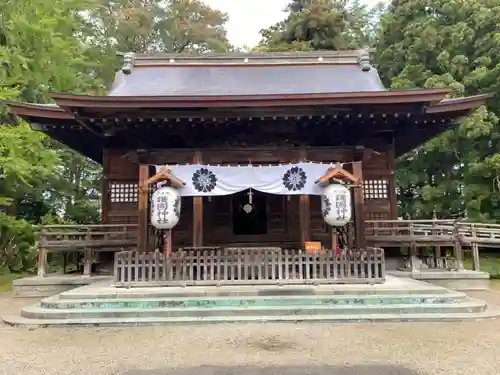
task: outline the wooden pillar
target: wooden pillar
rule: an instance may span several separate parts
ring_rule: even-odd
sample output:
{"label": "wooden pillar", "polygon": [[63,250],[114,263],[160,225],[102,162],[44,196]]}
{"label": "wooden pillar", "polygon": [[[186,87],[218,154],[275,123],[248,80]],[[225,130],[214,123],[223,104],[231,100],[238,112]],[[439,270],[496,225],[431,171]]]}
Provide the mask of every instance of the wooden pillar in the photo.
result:
{"label": "wooden pillar", "polygon": [[147,181],[149,177],[149,166],[146,164],[140,164],[139,169],[139,186],[138,209],[138,252],[146,252],[148,249],[148,232],[149,234],[148,225],[149,220],[148,203],[148,194],[149,190],[147,185]]}
{"label": "wooden pillar", "polygon": [[163,254],[167,257],[171,254],[172,250],[172,230],[170,229],[166,230],[163,230]]}
{"label": "wooden pillar", "polygon": [[460,240],[459,225],[460,225],[458,219],[454,224],[454,253],[456,261],[456,268],[459,272],[460,271],[464,270],[463,257],[463,252],[462,245]]}
{"label": "wooden pillar", "polygon": [[353,174],[358,180],[358,185],[354,189],[354,205],[355,225],[355,229],[356,245],[357,249],[363,249],[366,247],[365,228],[365,219],[363,189],[363,185],[362,162],[358,161],[353,163]]}
{"label": "wooden pillar", "polygon": [[[89,247],[85,247],[84,250],[84,256],[83,275],[86,276],[91,276],[92,260],[92,249]],[[86,242],[89,243],[91,242],[92,238],[90,229],[87,229],[87,232],[85,238]]]}
{"label": "wooden pillar", "polygon": [[109,214],[109,202],[110,198],[109,193],[109,177],[108,179],[109,172],[110,160],[108,150],[104,148],[103,153],[103,178],[101,184],[101,213],[100,220],[101,224],[108,224],[109,220],[108,218]]}
{"label": "wooden pillar", "polygon": [[331,249],[335,251],[339,245],[338,244],[338,240],[336,228],[332,226],[330,226],[331,238],[331,243],[332,241],[331,248]]}
{"label": "wooden pillar", "polygon": [[479,252],[479,247],[477,243],[475,241],[472,245],[473,264],[473,270],[476,271],[480,271]]}
{"label": "wooden pillar", "polygon": [[45,245],[47,240],[46,237],[47,232],[45,228],[41,228],[40,240],[38,250],[38,268],[37,273],[39,277],[44,277],[46,272],[47,255],[47,251]]}
{"label": "wooden pillar", "polygon": [[389,172],[388,181],[388,196],[390,203],[390,220],[397,220],[398,218],[397,196],[396,192],[395,165],[395,160],[396,162],[394,151],[394,145],[387,153],[388,165]]}
{"label": "wooden pillar", "polygon": [[[203,197],[193,197],[193,247],[203,247]],[[193,164],[200,164],[202,161],[202,155],[201,151],[196,151],[193,160]]]}
{"label": "wooden pillar", "polygon": [[[305,248],[305,242],[310,241],[310,220],[311,216],[310,211],[310,201],[308,195],[301,195],[299,203],[299,217],[301,236],[301,244],[302,248]],[[306,150],[300,150],[299,161],[307,161],[307,155]]]}

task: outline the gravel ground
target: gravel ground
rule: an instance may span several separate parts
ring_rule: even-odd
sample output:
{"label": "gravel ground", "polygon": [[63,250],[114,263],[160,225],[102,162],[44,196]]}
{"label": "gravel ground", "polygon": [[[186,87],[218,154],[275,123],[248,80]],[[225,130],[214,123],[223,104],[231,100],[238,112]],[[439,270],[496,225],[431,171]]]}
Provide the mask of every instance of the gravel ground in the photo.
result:
{"label": "gravel ground", "polygon": [[[315,324],[221,325],[178,327],[36,329],[16,328],[0,325],[0,374],[17,375],[69,374],[88,375],[227,375],[231,374],[254,375],[432,375],[496,375],[500,374],[500,319],[480,322],[447,323],[344,324],[340,325]],[[0,315],[18,311],[24,305],[33,304],[34,300],[12,299],[5,294],[0,296]],[[500,291],[470,293],[475,297],[500,305]]]}

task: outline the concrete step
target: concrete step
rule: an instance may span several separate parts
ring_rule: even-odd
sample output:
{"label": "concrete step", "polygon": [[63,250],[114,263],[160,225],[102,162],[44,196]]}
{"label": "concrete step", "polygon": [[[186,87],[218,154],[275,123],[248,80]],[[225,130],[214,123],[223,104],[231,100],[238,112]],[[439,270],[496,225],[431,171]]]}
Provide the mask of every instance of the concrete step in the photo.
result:
{"label": "concrete step", "polygon": [[314,295],[294,296],[277,296],[273,297],[263,296],[223,297],[213,297],[209,299],[200,297],[166,298],[122,298],[96,299],[62,299],[58,296],[46,298],[41,301],[41,307],[48,309],[86,309],[119,308],[123,309],[138,308],[165,308],[169,307],[184,308],[218,307],[273,306],[297,306],[352,305],[356,306],[365,305],[424,304],[448,304],[461,302],[467,298],[465,294],[460,292],[451,292],[446,294],[370,295],[363,296],[357,295],[343,295],[321,296]]}
{"label": "concrete step", "polygon": [[126,298],[134,299],[141,298],[176,298],[197,297],[201,298],[226,297],[265,296],[269,297],[288,296],[325,296],[358,295],[362,296],[373,295],[427,294],[446,294],[451,292],[447,289],[407,278],[403,282],[391,276],[391,283],[372,285],[361,284],[357,285],[314,285],[260,286],[225,286],[221,287],[213,286],[167,287],[153,287],[119,288],[94,284],[64,292],[60,294],[60,299],[103,299]]}
{"label": "concrete step", "polygon": [[7,325],[33,327],[57,327],[80,326],[84,327],[99,326],[109,327],[120,326],[183,325],[193,324],[198,325],[203,324],[238,323],[242,324],[259,323],[294,323],[305,322],[309,324],[316,323],[364,323],[387,322],[442,322],[475,321],[500,317],[500,309],[495,306],[489,306],[485,311],[473,313],[468,312],[456,313],[440,313],[376,314],[350,314],[340,315],[334,314],[316,315],[308,315],[302,314],[282,316],[276,315],[242,316],[229,317],[225,316],[185,317],[142,317],[120,318],[116,317],[108,318],[80,318],[58,319],[31,319],[16,315],[1,317]]}
{"label": "concrete step", "polygon": [[283,316],[306,315],[310,316],[335,315],[396,314],[403,315],[407,314],[452,313],[478,313],[486,310],[486,303],[473,299],[468,299],[459,303],[437,304],[412,304],[372,305],[348,305],[340,306],[336,305],[298,306],[291,305],[285,306],[256,306],[222,307],[166,308],[126,308],[76,309],[47,309],[38,305],[21,309],[21,316],[30,319],[85,319],[108,318],[179,318],[184,317],[195,318],[221,316],[230,320],[238,317],[251,316]]}

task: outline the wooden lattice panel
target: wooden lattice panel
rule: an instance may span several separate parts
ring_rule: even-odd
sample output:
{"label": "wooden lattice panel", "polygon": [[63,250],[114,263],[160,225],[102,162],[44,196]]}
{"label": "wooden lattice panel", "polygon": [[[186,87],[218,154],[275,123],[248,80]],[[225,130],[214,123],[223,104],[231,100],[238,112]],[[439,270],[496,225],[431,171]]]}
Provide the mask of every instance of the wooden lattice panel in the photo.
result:
{"label": "wooden lattice panel", "polygon": [[369,212],[367,216],[367,220],[374,220],[372,221],[379,220],[389,220],[390,218],[390,214],[387,212]]}
{"label": "wooden lattice panel", "polygon": [[109,187],[110,202],[115,203],[134,203],[138,202],[138,184],[134,183],[111,183]]}
{"label": "wooden lattice panel", "polygon": [[386,179],[369,179],[363,181],[364,199],[368,200],[373,199],[388,199],[389,194],[388,193],[388,189],[389,181]]}

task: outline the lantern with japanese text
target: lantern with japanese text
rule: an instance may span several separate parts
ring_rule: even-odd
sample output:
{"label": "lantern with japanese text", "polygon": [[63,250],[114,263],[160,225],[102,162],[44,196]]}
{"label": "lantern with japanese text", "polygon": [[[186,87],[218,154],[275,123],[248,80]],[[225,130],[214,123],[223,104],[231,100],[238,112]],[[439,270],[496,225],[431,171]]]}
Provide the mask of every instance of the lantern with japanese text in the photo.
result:
{"label": "lantern with japanese text", "polygon": [[151,200],[151,224],[158,229],[171,229],[177,225],[179,221],[181,208],[181,197],[178,191],[171,187],[161,187],[153,193]]}
{"label": "lantern with japanese text", "polygon": [[323,217],[326,223],[332,226],[345,226],[351,219],[352,213],[351,192],[347,187],[341,184],[331,184],[326,186],[323,192],[321,203]]}

